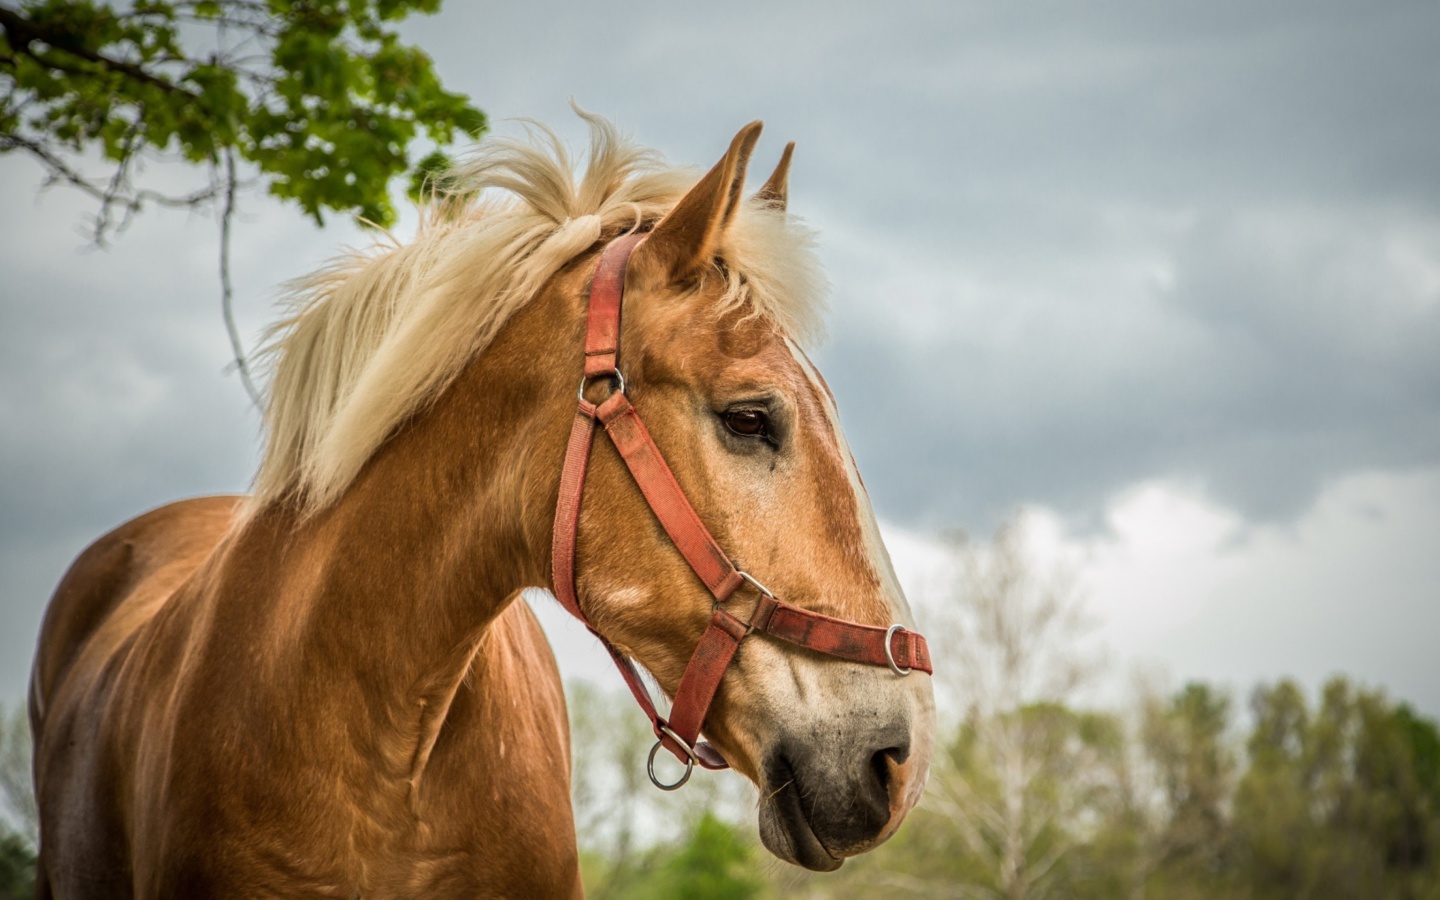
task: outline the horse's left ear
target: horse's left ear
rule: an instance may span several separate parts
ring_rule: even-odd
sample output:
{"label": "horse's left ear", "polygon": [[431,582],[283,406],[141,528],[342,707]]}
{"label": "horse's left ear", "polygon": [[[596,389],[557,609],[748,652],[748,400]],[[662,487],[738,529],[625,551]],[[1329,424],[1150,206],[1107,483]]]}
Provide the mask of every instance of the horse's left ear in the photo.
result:
{"label": "horse's left ear", "polygon": [[742,201],[745,173],[749,158],[763,127],[761,121],[754,121],[742,128],[732,141],[725,155],[679,202],[655,227],[650,235],[635,252],[636,263],[660,272],[671,283],[687,280],[713,262],[722,236]]}
{"label": "horse's left ear", "polygon": [[755,195],[755,199],[774,209],[782,212],[786,210],[788,199],[788,175],[796,142],[791,141],[786,146],[774,172],[762,187]]}

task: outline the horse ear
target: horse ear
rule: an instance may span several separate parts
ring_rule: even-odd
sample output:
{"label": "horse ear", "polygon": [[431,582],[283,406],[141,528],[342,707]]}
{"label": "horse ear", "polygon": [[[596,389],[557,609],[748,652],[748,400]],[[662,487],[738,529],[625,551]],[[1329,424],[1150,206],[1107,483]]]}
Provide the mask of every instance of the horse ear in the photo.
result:
{"label": "horse ear", "polygon": [[755,195],[755,199],[774,209],[782,212],[786,210],[788,199],[788,176],[795,144],[793,141],[787,144],[776,168],[768,180]]}
{"label": "horse ear", "polygon": [[754,121],[742,128],[733,139],[725,155],[679,202],[655,227],[647,239],[636,251],[636,258],[657,269],[672,283],[684,280],[712,263],[721,238],[741,202],[746,166],[763,126],[761,121]]}

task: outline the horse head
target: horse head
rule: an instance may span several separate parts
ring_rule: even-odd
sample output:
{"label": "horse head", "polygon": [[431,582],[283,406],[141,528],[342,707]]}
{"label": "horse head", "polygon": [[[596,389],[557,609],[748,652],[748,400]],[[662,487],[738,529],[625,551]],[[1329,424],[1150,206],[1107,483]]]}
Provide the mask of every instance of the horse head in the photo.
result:
{"label": "horse head", "polygon": [[[803,350],[796,317],[789,314],[784,290],[815,292],[818,275],[805,240],[787,216],[786,201],[791,146],[760,192],[744,198],[745,169],[761,129],[757,121],[739,132],[722,159],[651,228],[626,265],[618,363],[625,392],[714,541],[748,577],[722,605],[747,624],[767,594],[805,611],[877,629],[914,627],[912,616],[879,535],[867,494],[839,425],[833,396]],[[704,718],[704,732],[721,756],[758,786],[760,837],[776,856],[811,869],[829,870],[891,836],[923,791],[933,746],[934,708],[929,677],[901,677],[902,668],[841,659],[759,633],[741,641]],[[614,646],[643,664],[674,697],[718,607],[716,598],[676,549],[615,447],[596,443],[579,523],[574,562],[575,595],[593,628]],[[757,302],[744,283],[768,278],[768,303]],[[585,390],[598,403],[608,393],[600,378]],[[582,289],[589,270],[570,279]]]}

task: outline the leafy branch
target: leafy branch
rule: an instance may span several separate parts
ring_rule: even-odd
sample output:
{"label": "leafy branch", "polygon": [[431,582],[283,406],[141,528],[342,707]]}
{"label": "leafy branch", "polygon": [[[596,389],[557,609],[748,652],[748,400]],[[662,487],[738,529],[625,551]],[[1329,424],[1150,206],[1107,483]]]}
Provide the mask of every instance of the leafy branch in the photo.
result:
{"label": "leafy branch", "polygon": [[[416,196],[426,179],[449,164],[443,150],[458,140],[477,137],[488,127],[485,116],[464,96],[444,89],[427,54],[400,41],[392,26],[413,12],[434,13],[440,0],[139,0],[123,11],[94,0],[29,0],[18,7],[0,6],[0,153],[20,151],[41,164],[48,184],[76,187],[98,203],[89,239],[103,246],[148,205],[213,210],[219,219],[222,307],[238,371],[252,397],[257,396],[233,318],[229,247],[238,193],[255,185],[300,208],[319,225],[334,211],[383,226],[395,219],[389,186],[407,172],[411,194]],[[145,161],[181,161],[206,170],[207,184],[178,192],[141,183]],[[97,155],[107,168],[104,175],[87,174]]]}

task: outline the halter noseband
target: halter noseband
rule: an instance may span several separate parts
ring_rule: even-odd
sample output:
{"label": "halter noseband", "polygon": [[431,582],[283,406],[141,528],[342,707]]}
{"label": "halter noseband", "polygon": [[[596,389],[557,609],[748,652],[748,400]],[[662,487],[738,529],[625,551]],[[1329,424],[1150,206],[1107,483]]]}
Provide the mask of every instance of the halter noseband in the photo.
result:
{"label": "halter noseband", "polygon": [[[644,234],[629,234],[612,241],[603,252],[592,280],[588,303],[584,371],[561,479],[552,542],[552,577],[555,596],[602,641],[651,724],[657,740],[650,752],[646,770],[655,786],[671,791],[686,783],[696,763],[713,770],[729,767],[716,748],[697,739],[717,689],[742,640],[756,630],[813,651],[864,664],[888,667],[901,677],[913,670],[933,673],[925,637],[896,624],[886,627],[864,625],[803,610],[784,602],[730,560],[701,521],[625,393],[625,385],[618,366],[621,303],[628,260]],[[714,612],[684,671],[667,720],[658,713],[633,661],[593,627],[581,608],[576,594],[575,563],[578,524],[591,447],[597,427],[604,428],[667,535],[714,598]],[[662,745],[687,765],[683,776],[671,785],[655,777],[654,758]],[[726,601],[746,582],[758,591],[759,599],[747,622],[725,609]],[[615,390],[598,405],[585,399],[585,387],[602,377],[613,380]]]}

